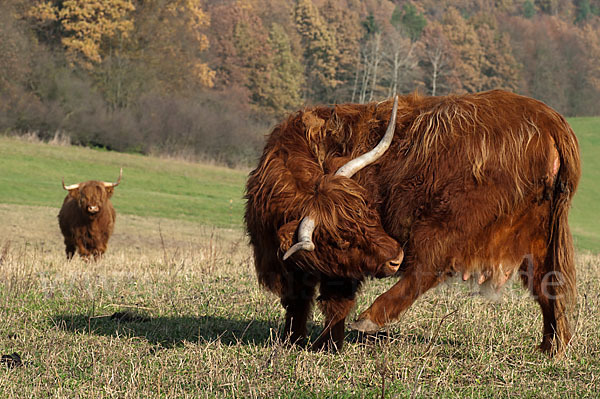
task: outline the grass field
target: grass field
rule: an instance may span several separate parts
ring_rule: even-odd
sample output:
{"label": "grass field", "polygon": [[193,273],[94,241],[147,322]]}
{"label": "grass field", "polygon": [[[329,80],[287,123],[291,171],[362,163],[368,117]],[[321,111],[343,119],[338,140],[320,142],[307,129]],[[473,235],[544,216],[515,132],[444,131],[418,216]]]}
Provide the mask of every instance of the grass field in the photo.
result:
{"label": "grass field", "polygon": [[[0,396],[7,398],[40,397],[130,398],[221,397],[253,398],[272,397],[565,397],[596,397],[600,389],[600,257],[580,254],[577,259],[580,295],[574,318],[575,338],[564,358],[552,359],[534,349],[541,339],[541,314],[536,304],[516,283],[509,286],[501,303],[491,303],[478,296],[472,296],[463,285],[443,286],[424,295],[386,334],[368,342],[348,331],[344,352],[334,355],[285,347],[279,338],[284,314],[276,298],[258,287],[246,241],[238,229],[200,227],[196,222],[121,215],[107,256],[97,263],[83,263],[78,257],[71,262],[65,261],[59,233],[55,227],[55,208],[0,204],[0,355],[20,354],[21,368],[0,363]],[[393,281],[369,281],[360,296],[358,310],[362,310]],[[312,339],[320,332],[321,314],[315,311]]]}
{"label": "grass field", "polygon": [[[541,311],[516,281],[508,285],[502,302],[494,303],[473,295],[465,285],[446,285],[427,293],[393,326],[373,340],[347,331],[345,351],[336,355],[289,348],[279,340],[284,314],[277,298],[261,289],[256,282],[250,251],[241,229],[242,195],[246,172],[184,162],[63,146],[56,146],[0,137],[0,357],[0,396],[9,398],[40,397],[130,398],[217,397],[261,398],[268,397],[599,397],[600,385],[600,256],[589,253],[600,251],[598,188],[600,164],[600,118],[581,118],[570,120],[581,142],[585,173],[570,218],[579,248],[577,257],[579,300],[573,319],[575,337],[565,356],[553,360],[534,349],[541,339]],[[66,261],[56,216],[64,195],[60,182],[63,174],[67,184],[92,178],[114,181],[122,165],[125,175],[113,198],[119,215],[107,255],[100,262]],[[369,281],[360,294],[357,311],[364,310],[393,280]],[[322,315],[316,310],[311,328],[312,339],[319,334]]]}
{"label": "grass field", "polygon": [[200,165],[187,162],[111,152],[71,146],[58,146],[29,142],[12,138],[0,137],[0,203],[45,206],[59,208],[65,196],[61,183],[62,176],[67,184],[94,179],[113,181],[117,179],[120,166],[124,170],[122,183],[117,189],[112,201],[119,213],[148,217],[148,216],[188,220],[221,227],[241,227],[241,217],[243,206],[242,198],[247,172],[208,165]]}
{"label": "grass field", "polygon": [[[65,178],[66,184],[93,179],[113,181],[117,178],[120,166],[124,168],[124,177],[113,198],[113,202],[119,213],[147,217],[158,217],[191,221],[210,226],[242,228],[243,203],[242,196],[248,171],[236,170],[215,166],[96,150],[87,148],[41,144],[0,136],[0,203],[59,207],[65,195],[61,185],[61,177]],[[574,118],[569,121],[579,137],[583,162],[583,175],[570,215],[571,226],[576,246],[596,253],[600,252],[600,193],[600,118]]]}
{"label": "grass field", "polygon": [[569,122],[576,133],[579,141],[582,158],[582,176],[578,190],[576,194],[570,215],[570,223],[576,245],[580,248],[600,252],[600,197],[600,117],[588,117],[586,118],[571,118]]}

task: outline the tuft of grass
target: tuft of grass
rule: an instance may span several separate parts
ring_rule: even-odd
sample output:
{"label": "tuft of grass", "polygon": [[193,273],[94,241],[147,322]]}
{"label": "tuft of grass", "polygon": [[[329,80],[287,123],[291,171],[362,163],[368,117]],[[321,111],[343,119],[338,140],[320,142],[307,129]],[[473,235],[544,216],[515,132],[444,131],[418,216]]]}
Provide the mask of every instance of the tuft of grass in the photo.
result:
{"label": "tuft of grass", "polygon": [[[345,350],[336,355],[289,348],[280,339],[284,313],[277,298],[261,289],[256,282],[250,250],[240,230],[205,227],[191,221],[121,215],[107,253],[101,261],[86,263],[77,257],[67,262],[56,222],[54,208],[0,205],[0,319],[0,356],[18,353],[22,366],[10,368],[0,362],[0,394],[7,398],[38,397],[119,397],[126,398],[177,397],[185,398],[340,397],[594,397],[600,390],[600,257],[586,254],[577,256],[579,302],[574,317],[575,338],[563,358],[552,359],[534,349],[541,340],[541,310],[517,282],[509,285],[501,302],[493,303],[472,294],[462,285],[444,285],[427,293],[392,326],[371,340],[347,330]],[[393,279],[367,282],[360,295],[356,311],[364,310],[378,295],[394,283]],[[314,339],[321,332],[322,314],[315,310],[310,335]]]}

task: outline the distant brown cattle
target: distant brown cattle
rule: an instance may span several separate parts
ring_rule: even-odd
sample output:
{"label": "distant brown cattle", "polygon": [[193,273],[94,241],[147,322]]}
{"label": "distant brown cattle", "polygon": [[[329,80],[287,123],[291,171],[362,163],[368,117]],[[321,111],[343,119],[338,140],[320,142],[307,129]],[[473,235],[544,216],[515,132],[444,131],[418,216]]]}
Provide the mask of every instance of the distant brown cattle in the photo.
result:
{"label": "distant brown cattle", "polygon": [[120,183],[122,176],[122,168],[116,183],[97,181],[91,181],[65,186],[63,178],[63,188],[68,192],[58,216],[59,225],[64,238],[67,258],[71,259],[76,250],[84,259],[93,256],[95,260],[106,251],[108,241],[114,229],[116,213],[110,201],[114,188]]}
{"label": "distant brown cattle", "polygon": [[[325,329],[312,348],[340,348],[343,342],[345,318],[354,305],[357,290],[365,278],[398,275],[402,278],[360,315],[352,328],[372,333],[400,316],[420,295],[453,275],[476,282],[489,291],[497,292],[516,271],[542,308],[543,336],[540,348],[547,352],[562,351],[571,338],[567,314],[576,297],[572,239],[567,222],[567,214],[580,177],[580,162],[577,138],[563,117],[540,101],[498,90],[474,94],[428,97],[413,95],[400,97],[397,112],[390,102],[309,107],[290,116],[270,134],[258,166],[250,175],[247,183],[245,220],[253,250],[259,283],[278,295],[286,312],[285,331],[294,343],[306,337],[306,325],[317,285],[319,289],[318,303],[325,316]],[[386,152],[390,130],[394,135]]]}

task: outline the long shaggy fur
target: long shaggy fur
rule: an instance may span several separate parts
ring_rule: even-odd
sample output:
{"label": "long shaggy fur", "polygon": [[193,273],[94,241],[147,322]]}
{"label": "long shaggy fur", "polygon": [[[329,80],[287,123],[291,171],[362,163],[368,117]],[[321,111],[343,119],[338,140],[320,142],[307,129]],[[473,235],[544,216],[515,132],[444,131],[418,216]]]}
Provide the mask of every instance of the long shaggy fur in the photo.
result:
{"label": "long shaggy fur", "polygon": [[[554,299],[537,298],[544,313],[544,338],[552,328],[561,342],[570,337],[565,315],[575,297],[575,273],[572,243],[567,223],[568,210],[581,173],[578,144],[574,134],[562,116],[539,101],[501,91],[491,91],[475,94],[440,97],[424,97],[414,94],[400,98],[394,139],[389,149],[378,161],[360,171],[351,179],[332,176],[341,165],[375,147],[384,134],[392,107],[392,101],[308,108],[291,115],[271,132],[257,168],[251,172],[247,184],[245,221],[254,251],[258,278],[265,287],[283,297],[288,295],[292,277],[300,272],[317,278],[341,278],[359,281],[373,274],[379,264],[393,257],[401,246],[405,254],[401,269],[415,281],[429,284],[415,290],[426,290],[453,274],[485,276],[495,288],[501,288],[507,278],[522,266],[525,258],[536,259],[536,277],[555,272]],[[379,325],[392,320],[413,301],[399,300],[395,293],[411,291],[409,287],[383,294],[364,315]],[[315,252],[302,252],[283,262],[280,255],[296,241],[295,234],[299,221],[308,214],[316,215]],[[543,279],[531,277],[539,285]],[[534,296],[542,288],[533,288]]]}
{"label": "long shaggy fur", "polygon": [[[70,190],[64,200],[58,216],[59,224],[64,240],[67,258],[71,259],[76,250],[84,259],[92,256],[96,259],[103,255],[107,248],[108,241],[113,232],[116,218],[116,213],[111,203],[110,198],[114,192],[114,187],[105,187],[103,182],[97,181],[88,181],[80,184],[79,188]],[[87,211],[88,205],[98,206],[99,210],[96,214],[91,214]]]}

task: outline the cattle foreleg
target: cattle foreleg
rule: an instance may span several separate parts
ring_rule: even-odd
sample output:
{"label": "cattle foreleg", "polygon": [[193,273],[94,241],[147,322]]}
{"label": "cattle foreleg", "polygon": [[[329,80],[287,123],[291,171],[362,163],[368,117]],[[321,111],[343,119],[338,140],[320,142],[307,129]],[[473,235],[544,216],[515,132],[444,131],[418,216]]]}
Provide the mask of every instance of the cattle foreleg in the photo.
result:
{"label": "cattle foreleg", "polygon": [[320,295],[317,300],[320,309],[325,316],[324,330],[310,348],[313,350],[328,350],[334,352],[341,350],[343,346],[345,327],[345,321],[348,314],[354,306],[355,302],[356,293],[360,285],[360,281],[349,279],[336,279],[326,278],[321,282],[320,289]]}
{"label": "cattle foreleg", "polygon": [[83,241],[79,239],[76,243],[77,247],[77,251],[81,257],[87,260],[92,255]]}
{"label": "cattle foreleg", "polygon": [[95,247],[91,252],[94,258],[94,260],[99,260],[103,255],[106,250],[106,246],[104,242],[99,242],[101,243],[97,243]]}
{"label": "cattle foreleg", "polygon": [[422,294],[431,288],[435,287],[440,281],[440,277],[437,273],[429,271],[425,271],[418,266],[413,265],[396,284],[383,294],[379,296],[371,306],[367,310],[360,314],[356,322],[351,324],[351,328],[364,332],[373,333],[377,331],[386,324],[396,320],[402,312],[409,308],[416,299]]}
{"label": "cattle foreleg", "polygon": [[66,249],[65,248],[66,255],[68,260],[71,260],[73,257],[76,250],[76,245],[70,240],[65,239],[65,243]]}
{"label": "cattle foreleg", "polygon": [[284,336],[287,341],[292,344],[302,344],[307,335],[307,320],[311,311],[315,289],[317,282],[314,277],[306,273],[300,271],[296,271],[285,277],[288,285],[281,299],[281,304],[286,310],[286,320],[284,330]]}

